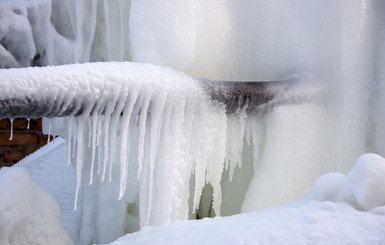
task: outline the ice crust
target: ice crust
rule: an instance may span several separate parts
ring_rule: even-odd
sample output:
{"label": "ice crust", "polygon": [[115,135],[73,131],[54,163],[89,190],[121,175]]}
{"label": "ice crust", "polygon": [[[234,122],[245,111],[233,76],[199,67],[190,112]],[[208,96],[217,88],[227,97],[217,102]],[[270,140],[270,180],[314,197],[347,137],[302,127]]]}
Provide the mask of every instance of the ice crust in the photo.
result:
{"label": "ice crust", "polygon": [[59,207],[55,200],[44,190],[32,180],[27,171],[19,167],[14,167],[10,168],[1,168],[0,173],[0,243],[4,245],[11,245],[16,244],[20,245],[35,244],[48,245],[52,244],[65,245],[73,244],[67,233],[60,225],[60,212]]}

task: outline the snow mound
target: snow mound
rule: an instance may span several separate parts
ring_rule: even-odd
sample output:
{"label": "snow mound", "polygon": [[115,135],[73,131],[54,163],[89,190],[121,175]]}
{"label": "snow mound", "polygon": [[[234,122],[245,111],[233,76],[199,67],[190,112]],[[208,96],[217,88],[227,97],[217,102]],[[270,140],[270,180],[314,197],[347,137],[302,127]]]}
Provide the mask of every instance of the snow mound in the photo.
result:
{"label": "snow mound", "polygon": [[19,245],[30,244],[49,245],[53,244],[62,245],[73,244],[64,229],[60,226],[59,222],[60,216],[59,207],[52,197],[33,181],[24,168],[15,167],[10,168],[0,168],[0,244],[5,245],[15,244]]}
{"label": "snow mound", "polygon": [[139,232],[127,235],[110,244],[111,245],[144,244],[208,244],[212,245],[221,244],[315,244],[382,244],[385,239],[385,221],[384,217],[385,207],[380,208],[376,211],[362,212],[345,203],[319,202],[308,199],[304,199],[278,207],[264,209],[260,211],[226,217],[169,223],[160,227],[147,227]]}
{"label": "snow mound", "polygon": [[385,159],[378,155],[371,153],[367,153],[358,158],[352,170],[346,175],[339,173],[329,173],[322,176],[315,182],[312,188],[311,195],[314,200],[319,201],[345,202],[349,203],[360,210],[370,210],[385,204]]}
{"label": "snow mound", "polygon": [[[385,239],[385,218],[385,159],[375,154],[363,154],[357,161],[354,167],[348,175],[337,173],[329,173],[322,176],[315,182],[309,195],[297,201],[276,207],[268,208],[258,211],[226,217],[219,217],[208,219],[168,223],[160,227],[146,227],[139,232],[127,235],[110,244],[111,245],[142,244],[285,244],[382,244]],[[348,227],[348,229],[341,229],[341,227]],[[362,209],[368,211],[362,213]]]}

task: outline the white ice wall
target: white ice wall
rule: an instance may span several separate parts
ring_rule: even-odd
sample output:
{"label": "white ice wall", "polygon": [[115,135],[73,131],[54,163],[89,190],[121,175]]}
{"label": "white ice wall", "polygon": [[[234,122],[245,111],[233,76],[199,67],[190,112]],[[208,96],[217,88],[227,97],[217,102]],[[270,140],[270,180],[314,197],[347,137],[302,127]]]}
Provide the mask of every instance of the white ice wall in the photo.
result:
{"label": "white ice wall", "polygon": [[[118,178],[127,178],[131,181],[127,191],[131,202],[116,204],[118,212],[103,214],[97,211],[108,206],[103,195],[111,196],[109,202],[112,206],[121,183],[97,184],[85,189],[89,194],[89,210],[87,226],[98,224],[87,239],[102,241],[110,239],[102,230],[108,230],[111,235],[137,229],[139,214],[142,224],[159,224],[169,220],[193,217],[191,207],[197,207],[200,196],[192,190],[189,205],[185,202],[187,190],[187,176],[167,182],[161,178],[167,175],[170,168],[175,172],[182,171],[184,162],[214,163],[217,170],[211,169],[211,165],[185,165],[214,183],[214,209],[219,210],[219,201],[223,193],[222,207],[227,215],[241,210],[242,201],[244,212],[292,200],[307,192],[315,178],[327,171],[349,171],[354,158],[367,151],[384,152],[383,95],[384,35],[383,1],[360,0],[352,2],[328,0],[313,0],[304,2],[299,0],[268,1],[262,0],[217,0],[209,1],[141,0],[54,1],[21,1],[9,8],[10,1],[0,1],[2,23],[15,23],[10,25],[0,24],[1,46],[2,67],[117,60],[129,60],[170,67],[196,77],[227,80],[280,80],[294,73],[311,73],[309,81],[329,88],[326,99],[309,104],[281,106],[262,117],[248,117],[243,113],[225,118],[220,112],[194,101],[181,105],[174,101],[167,107],[160,92],[168,82],[155,79],[157,87],[152,91],[142,88],[138,104],[152,115],[140,114],[137,127],[115,129],[127,124],[106,118],[102,119],[100,148],[115,150],[115,133],[120,140],[130,134],[137,140],[130,143],[130,163],[142,158],[149,163],[164,164],[142,169],[146,176],[142,185],[135,180],[138,172],[110,172]],[[103,226],[110,218],[121,214],[125,208],[131,217],[123,230]],[[208,187],[201,203],[201,213],[209,213],[212,197]],[[160,194],[185,198],[153,206],[154,198]],[[218,193],[221,177],[217,171],[223,171],[223,167],[234,173],[234,181],[229,181],[226,170],[221,184],[224,191]],[[85,152],[83,167],[89,174],[93,154]],[[95,136],[95,117],[90,117],[94,122],[84,126],[85,132]],[[205,178],[191,179],[192,186],[199,190],[204,186]],[[99,157],[108,169],[109,153],[102,150]],[[22,49],[18,45],[20,39],[28,40]],[[78,144],[77,154],[88,147]],[[230,192],[237,192],[239,200],[234,200]],[[156,110],[155,118],[151,111],[156,104]],[[153,189],[154,185],[164,186],[158,190]],[[169,127],[161,126],[154,122],[161,122]],[[183,165],[166,165],[177,162]],[[119,110],[111,113],[117,117]],[[87,143],[88,135],[82,138]],[[243,165],[243,170],[234,167]],[[180,190],[173,189],[174,183]],[[112,139],[108,133],[112,129]],[[126,159],[117,153],[118,158]],[[81,126],[77,136],[81,135]]]}

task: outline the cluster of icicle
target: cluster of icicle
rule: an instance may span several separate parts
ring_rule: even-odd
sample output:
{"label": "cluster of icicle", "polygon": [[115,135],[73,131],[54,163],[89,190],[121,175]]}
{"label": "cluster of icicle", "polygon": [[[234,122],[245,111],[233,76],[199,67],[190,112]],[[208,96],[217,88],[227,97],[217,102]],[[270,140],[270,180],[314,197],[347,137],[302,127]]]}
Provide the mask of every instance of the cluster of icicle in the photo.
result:
{"label": "cluster of icicle", "polygon": [[[140,226],[162,224],[168,221],[189,219],[189,212],[195,213],[200,206],[202,191],[207,183],[213,187],[212,209],[220,216],[222,197],[221,183],[223,172],[229,170],[231,180],[235,168],[242,163],[243,134],[248,143],[257,142],[258,125],[248,120],[245,112],[241,110],[237,114],[226,118],[225,105],[211,100],[208,95],[192,78],[168,69],[162,69],[151,66],[133,65],[139,77],[127,72],[130,82],[113,85],[108,93],[102,94],[79,115],[69,117],[68,159],[75,158],[77,173],[76,205],[81,183],[87,182],[91,185],[99,175],[101,182],[108,181],[119,182],[119,200],[123,198],[127,192],[134,197],[138,194]],[[87,159],[89,177],[86,181],[82,181],[83,167]],[[259,144],[254,144],[257,151]],[[125,200],[129,202],[135,202],[135,200]]]}
{"label": "cluster of icicle", "polygon": [[[68,159],[75,163],[77,169],[76,206],[81,185],[91,184],[96,181],[118,183],[119,193],[115,198],[124,200],[129,203],[138,202],[140,226],[160,224],[173,220],[184,220],[189,218],[189,213],[194,213],[200,206],[202,191],[206,184],[210,184],[213,189],[212,207],[216,214],[220,215],[222,197],[221,182],[224,171],[229,170],[231,178],[237,165],[241,165],[244,134],[248,143],[257,142],[257,124],[247,120],[246,108],[241,108],[233,115],[227,117],[224,104],[211,100],[209,95],[193,78],[171,69],[145,64],[112,62],[37,68],[10,69],[2,71],[3,80],[6,85],[0,93],[2,99],[10,101],[16,97],[15,103],[36,103],[29,110],[45,108],[45,115],[55,116],[70,113],[68,123]],[[259,144],[254,144],[257,151]]]}

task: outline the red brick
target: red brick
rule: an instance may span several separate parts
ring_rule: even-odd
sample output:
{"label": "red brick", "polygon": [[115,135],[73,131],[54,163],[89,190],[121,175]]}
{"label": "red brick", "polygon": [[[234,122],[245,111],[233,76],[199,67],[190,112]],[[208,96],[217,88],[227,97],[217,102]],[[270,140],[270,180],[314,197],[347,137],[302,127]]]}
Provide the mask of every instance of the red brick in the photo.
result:
{"label": "red brick", "polygon": [[[46,144],[47,143],[48,143],[48,135],[42,135],[40,136],[39,137],[39,145],[41,145],[41,146]],[[55,138],[51,135],[50,136],[50,140],[49,141],[51,141]]]}
{"label": "red brick", "polygon": [[28,153],[26,150],[18,150],[16,151],[10,152],[8,151],[4,152],[3,161],[7,163],[16,163],[22,159],[29,154]]}
{"label": "red brick", "polygon": [[13,129],[27,129],[28,125],[28,120],[24,118],[16,118],[15,120],[14,118],[13,125]]}
{"label": "red brick", "polygon": [[8,119],[0,119],[0,129],[6,129],[8,126]]}
{"label": "red brick", "polygon": [[0,134],[0,145],[5,146],[16,145],[20,145],[37,144],[38,142],[38,136],[34,134],[20,134],[14,133],[13,136],[12,140],[9,140],[10,136],[9,132],[4,134]]}
{"label": "red brick", "polygon": [[37,121],[37,130],[40,130],[41,132],[42,128],[42,118],[38,118]]}
{"label": "red brick", "polygon": [[15,163],[10,162],[8,163],[4,162],[0,162],[0,168],[5,167],[10,167]]}

